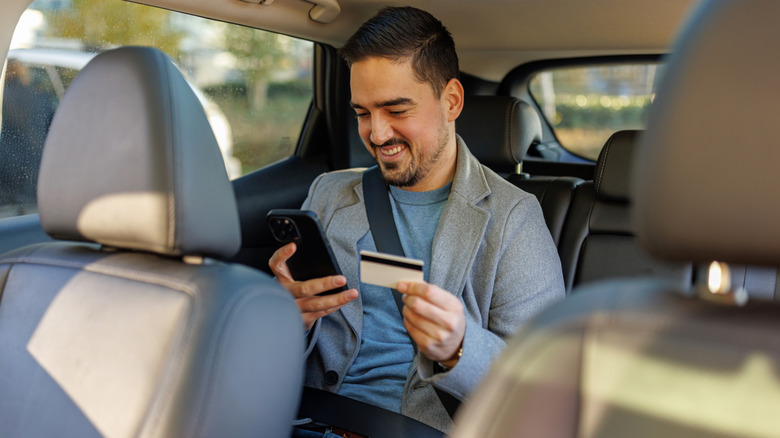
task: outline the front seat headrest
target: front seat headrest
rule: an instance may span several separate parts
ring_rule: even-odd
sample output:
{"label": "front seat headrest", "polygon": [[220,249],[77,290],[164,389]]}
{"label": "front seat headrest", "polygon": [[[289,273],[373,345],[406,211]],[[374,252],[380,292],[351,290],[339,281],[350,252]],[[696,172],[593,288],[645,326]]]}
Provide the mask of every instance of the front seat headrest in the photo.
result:
{"label": "front seat headrest", "polygon": [[44,148],[38,186],[39,210],[43,229],[54,238],[95,242],[113,247],[149,251],[166,255],[199,255],[223,258],[232,256],[240,248],[240,231],[235,197],[222,160],[218,145],[203,109],[188,82],[165,54],[153,48],[127,47],[106,52],[95,57],[74,79],[55,114]]}
{"label": "front seat headrest", "polygon": [[634,156],[637,146],[637,138],[640,131],[630,130],[618,131],[611,135],[600,152],[596,165],[596,170],[594,176],[594,187],[597,198],[603,200],[627,203],[631,201],[630,186],[630,174]]}
{"label": "front seat headrest", "polygon": [[780,16],[780,3],[775,0],[731,1],[713,0],[702,4],[674,50],[649,118],[647,131],[637,157],[635,187],[637,235],[648,250],[662,257],[700,262],[715,260],[749,264],[780,265],[780,197],[777,192],[780,157],[777,134],[780,94],[776,76],[780,68],[780,57],[776,56],[780,43],[777,21]]}
{"label": "front seat headrest", "polygon": [[508,173],[515,173],[517,164],[521,162],[525,154],[532,145],[541,141],[542,135],[542,125],[538,114],[535,109],[525,102],[515,98],[506,96],[494,96],[468,95],[466,99],[461,113],[456,122],[456,131],[463,139],[471,152],[481,163],[497,172]]}

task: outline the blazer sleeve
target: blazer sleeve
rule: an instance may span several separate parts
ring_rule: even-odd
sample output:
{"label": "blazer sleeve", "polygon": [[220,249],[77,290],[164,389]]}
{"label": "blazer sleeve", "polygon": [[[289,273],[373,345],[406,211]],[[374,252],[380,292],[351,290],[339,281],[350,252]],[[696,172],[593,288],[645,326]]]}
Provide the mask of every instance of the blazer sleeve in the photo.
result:
{"label": "blazer sleeve", "polygon": [[464,399],[478,385],[488,372],[493,361],[501,352],[506,345],[506,340],[542,309],[554,302],[563,299],[565,295],[560,259],[544,220],[539,204],[533,196],[519,201],[510,212],[503,231],[502,243],[498,249],[501,253],[498,259],[492,290],[470,291],[475,294],[491,294],[487,325],[475,320],[467,315],[462,357],[450,371],[434,374],[433,362],[418,354],[418,368],[421,378],[460,399]]}

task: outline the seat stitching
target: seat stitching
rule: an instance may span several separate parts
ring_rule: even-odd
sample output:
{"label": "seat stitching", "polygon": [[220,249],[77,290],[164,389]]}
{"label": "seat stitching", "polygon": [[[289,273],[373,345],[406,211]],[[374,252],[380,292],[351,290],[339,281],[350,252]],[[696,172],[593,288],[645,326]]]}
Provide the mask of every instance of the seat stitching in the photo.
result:
{"label": "seat stitching", "polygon": [[603,149],[605,149],[604,156],[602,161],[602,165],[598,167],[597,172],[598,173],[597,180],[595,186],[596,192],[600,192],[601,188],[601,185],[608,157],[610,151],[611,149],[612,139],[611,137]]}
{"label": "seat stitching", "polygon": [[513,137],[512,133],[513,129],[511,121],[511,116],[514,109],[515,103],[512,104],[514,105],[510,105],[507,109],[505,119],[505,125],[507,128],[507,132],[508,142],[506,145],[508,155],[510,159],[514,160],[514,156],[512,152]]}
{"label": "seat stitching", "polygon": [[189,281],[185,283],[176,280],[172,280],[167,276],[120,266],[109,266],[93,262],[87,265],[77,262],[62,260],[46,259],[33,256],[22,256],[2,260],[4,263],[34,265],[43,265],[62,268],[79,270],[96,274],[111,276],[128,280],[147,283],[154,284],[182,292],[190,296],[194,296],[196,287]]}

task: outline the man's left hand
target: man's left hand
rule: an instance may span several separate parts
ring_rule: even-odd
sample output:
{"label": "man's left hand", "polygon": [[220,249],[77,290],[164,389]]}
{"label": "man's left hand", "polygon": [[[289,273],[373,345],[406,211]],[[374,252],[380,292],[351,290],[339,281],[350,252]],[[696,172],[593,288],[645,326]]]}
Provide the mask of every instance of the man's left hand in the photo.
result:
{"label": "man's left hand", "polygon": [[450,368],[455,366],[458,360],[458,352],[462,346],[465,333],[465,316],[463,304],[456,296],[434,285],[424,282],[399,282],[397,290],[403,294],[404,307],[403,312],[404,323],[408,332],[417,345],[420,352],[430,359]]}

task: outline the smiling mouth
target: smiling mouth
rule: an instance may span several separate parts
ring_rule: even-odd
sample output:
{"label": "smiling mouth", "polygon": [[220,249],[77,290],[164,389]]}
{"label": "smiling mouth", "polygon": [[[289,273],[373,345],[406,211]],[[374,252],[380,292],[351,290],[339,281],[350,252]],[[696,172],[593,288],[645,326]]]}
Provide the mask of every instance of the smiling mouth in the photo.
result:
{"label": "smiling mouth", "polygon": [[383,156],[393,156],[397,154],[403,150],[404,146],[402,145],[397,145],[399,146],[381,148],[379,149]]}

